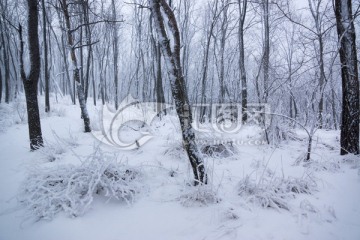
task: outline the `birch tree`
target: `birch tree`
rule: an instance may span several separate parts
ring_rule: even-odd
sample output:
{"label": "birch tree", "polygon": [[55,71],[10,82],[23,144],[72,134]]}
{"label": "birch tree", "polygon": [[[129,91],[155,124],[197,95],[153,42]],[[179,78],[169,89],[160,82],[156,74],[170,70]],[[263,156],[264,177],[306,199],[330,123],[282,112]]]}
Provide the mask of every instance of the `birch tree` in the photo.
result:
{"label": "birch tree", "polygon": [[[173,12],[165,0],[149,0],[155,27],[159,40],[162,51],[164,56],[170,79],[171,89],[175,103],[176,111],[178,115],[182,132],[183,144],[189,158],[190,164],[191,164],[195,180],[195,185],[208,183],[202,155],[195,141],[195,133],[192,127],[192,115],[187,93],[184,76],[182,72],[180,57],[180,35],[176,20]],[[172,38],[173,44],[171,44],[168,31]],[[165,27],[165,22],[168,22],[168,28]]]}

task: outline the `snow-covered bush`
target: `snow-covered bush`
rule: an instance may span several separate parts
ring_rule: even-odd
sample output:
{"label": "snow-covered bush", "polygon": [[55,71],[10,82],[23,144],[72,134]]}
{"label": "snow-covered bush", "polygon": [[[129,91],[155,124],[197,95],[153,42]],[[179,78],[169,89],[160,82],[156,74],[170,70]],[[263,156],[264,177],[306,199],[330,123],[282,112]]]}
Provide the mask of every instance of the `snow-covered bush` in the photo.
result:
{"label": "snow-covered bush", "polygon": [[219,203],[221,200],[217,195],[217,193],[213,188],[211,185],[200,185],[196,186],[193,186],[186,189],[184,194],[182,194],[179,198],[181,204],[186,207],[202,207],[211,204]]}
{"label": "snow-covered bush", "polygon": [[171,143],[171,145],[162,153],[166,156],[168,156],[174,159],[186,159],[186,153],[183,146],[182,145],[180,141],[179,142],[175,142]]}
{"label": "snow-covered bush", "polygon": [[267,133],[269,142],[276,145],[282,142],[282,141],[291,140],[298,140],[298,137],[297,137],[293,127],[294,123],[287,119],[282,118],[281,116],[271,115],[271,121],[270,125],[267,129]]}
{"label": "snow-covered bush", "polygon": [[332,160],[320,161],[312,160],[308,162],[306,162],[302,165],[314,171],[323,171],[334,172],[338,172],[340,169],[340,164],[337,162]]}
{"label": "snow-covered bush", "polygon": [[133,202],[137,193],[139,193],[141,185],[139,180],[141,175],[139,171],[117,162],[115,156],[106,154],[99,151],[93,154],[92,159],[85,161],[79,166],[69,165],[65,165],[54,168],[33,170],[27,177],[23,183],[19,196],[20,203],[28,210],[29,214],[39,219],[52,219],[58,212],[64,212],[69,216],[74,217],[82,215],[88,210],[94,198],[94,194],[100,194],[110,199],[115,199],[129,203]]}
{"label": "snow-covered bush", "polygon": [[51,116],[65,117],[66,115],[66,109],[62,107],[52,107],[50,113]]}
{"label": "snow-covered bush", "polygon": [[79,146],[79,140],[78,136],[74,135],[69,129],[69,137],[65,138],[64,141],[67,145],[71,147],[75,147]]}
{"label": "snow-covered bush", "polygon": [[299,178],[276,178],[268,179],[264,177],[257,183],[248,176],[246,176],[238,185],[238,194],[246,199],[245,201],[264,208],[269,208],[290,210],[288,200],[295,198],[297,193],[298,194],[302,193],[306,194],[310,194],[316,190],[316,183],[309,179]]}
{"label": "snow-covered bush", "polygon": [[360,172],[360,159],[359,155],[350,154],[346,154],[348,155],[343,156],[342,162],[348,164],[349,164],[352,169],[359,169]]}
{"label": "snow-covered bush", "polygon": [[14,111],[13,110],[12,106],[10,106],[7,104],[0,104],[0,133],[5,132],[8,128],[14,124],[13,116],[12,116]]}
{"label": "snow-covered bush", "polygon": [[19,124],[21,123],[25,123],[27,119],[27,115],[26,104],[24,99],[21,99],[17,98],[12,104],[14,113],[16,113],[16,117],[15,123]]}
{"label": "snow-covered bush", "polygon": [[44,148],[39,148],[39,152],[44,156],[44,158],[50,162],[53,162],[59,159],[61,155],[65,153],[66,151],[66,146],[60,143],[46,143]]}
{"label": "snow-covered bush", "polygon": [[94,110],[94,111],[91,117],[90,125],[92,130],[95,131],[102,131],[102,125],[101,110],[95,109]]}
{"label": "snow-covered bush", "polygon": [[236,151],[232,143],[230,142],[226,143],[222,143],[209,145],[208,144],[201,146],[200,151],[207,156],[215,158],[226,158],[232,156],[233,156]]}
{"label": "snow-covered bush", "polygon": [[72,134],[72,133],[69,129],[69,137],[65,138],[63,138],[57,135],[57,133],[53,130],[52,129],[52,133],[53,135],[55,140],[54,142],[50,142],[46,141],[44,147],[39,149],[39,152],[50,162],[56,161],[60,158],[62,154],[66,153],[69,148],[73,148],[79,146],[78,139],[78,137]]}

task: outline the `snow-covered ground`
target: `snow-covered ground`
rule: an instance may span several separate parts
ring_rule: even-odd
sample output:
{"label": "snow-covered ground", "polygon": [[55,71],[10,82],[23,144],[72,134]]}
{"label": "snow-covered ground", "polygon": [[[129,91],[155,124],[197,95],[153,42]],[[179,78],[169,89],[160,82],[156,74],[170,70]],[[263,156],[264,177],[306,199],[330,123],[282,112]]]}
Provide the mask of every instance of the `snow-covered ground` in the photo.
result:
{"label": "snow-covered ground", "polygon": [[[127,151],[101,144],[92,134],[84,133],[79,107],[71,105],[70,101],[64,101],[60,104],[53,99],[51,114],[42,113],[42,129],[46,147],[35,152],[29,152],[27,124],[21,121],[17,109],[21,113],[21,104],[4,105],[0,103],[0,240],[133,240],[181,239],[185,240],[236,239],[322,239],[326,240],[337,239],[360,240],[360,159],[356,156],[339,156],[339,131],[317,130],[314,139],[311,164],[296,163],[306,150],[306,134],[297,129],[295,139],[285,141],[277,146],[261,144],[259,130],[255,127],[244,127],[236,137],[242,140],[232,146],[226,145],[232,154],[206,156],[205,160],[209,178],[209,185],[205,187],[193,187],[189,185],[192,176],[186,156],[181,148],[180,135],[175,117],[171,116],[153,122],[151,130],[155,137],[139,149]],[[100,152],[108,157],[110,153],[117,153],[112,157],[124,166],[142,173],[141,177],[136,184],[140,185],[134,199],[128,203],[117,199],[95,194],[84,214],[76,217],[69,216],[68,212],[59,212],[50,220],[36,218],[35,213],[20,202],[25,198],[21,189],[29,184],[34,177],[31,173],[42,173],[47,170],[57,170],[72,163],[72,169],[89,161]],[[95,120],[99,118],[98,111],[89,104],[93,130],[100,130]],[[125,130],[130,137],[138,133],[131,129]],[[211,138],[205,134],[203,138]]]}

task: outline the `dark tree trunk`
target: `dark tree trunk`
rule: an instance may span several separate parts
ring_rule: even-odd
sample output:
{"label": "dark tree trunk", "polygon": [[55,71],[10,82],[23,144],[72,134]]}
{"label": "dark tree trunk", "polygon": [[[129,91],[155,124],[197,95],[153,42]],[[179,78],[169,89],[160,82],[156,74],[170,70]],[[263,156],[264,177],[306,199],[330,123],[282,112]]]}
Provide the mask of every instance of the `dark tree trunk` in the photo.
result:
{"label": "dark tree trunk", "polygon": [[42,146],[43,146],[43,142],[42,135],[40,119],[38,102],[37,95],[37,83],[27,80],[24,84],[25,95],[26,99],[27,110],[28,120],[29,133],[30,141],[30,146],[31,150],[35,150]]}
{"label": "dark tree trunk", "polygon": [[246,15],[247,7],[247,0],[238,0],[239,12],[240,12],[239,25],[239,31],[238,35],[239,43],[239,64],[240,72],[241,90],[242,102],[241,100],[242,108],[242,123],[245,124],[247,120],[247,84],[246,74],[245,63],[245,57],[244,36],[244,27]]}
{"label": "dark tree trunk", "polygon": [[[114,41],[113,44],[113,52],[114,70],[114,79],[115,97],[114,95],[115,108],[117,111],[118,107],[118,33],[116,24],[114,21],[113,26]],[[112,8],[113,20],[116,21],[116,11],[115,0],[112,0],[111,5],[112,3]]]}
{"label": "dark tree trunk", "polygon": [[30,71],[27,77],[24,70],[23,58],[24,46],[22,35],[22,29],[19,25],[20,47],[20,64],[21,76],[24,86],[27,108],[28,119],[28,123],[30,142],[30,146],[31,150],[35,150],[44,145],[43,144],[39,111],[37,96],[37,89],[40,73],[40,54],[38,34],[38,10],[37,1],[27,0],[28,8],[28,40],[29,44],[30,66]]}
{"label": "dark tree trunk", "polygon": [[84,17],[84,23],[86,24],[85,28],[85,32],[87,49],[88,55],[87,53],[86,68],[84,83],[85,84],[81,86],[85,86],[85,91],[84,95],[85,97],[85,101],[86,103],[89,93],[89,88],[90,82],[89,78],[90,74],[90,66],[93,52],[92,45],[92,38],[90,26],[89,13],[89,6],[87,1],[84,1],[82,5],[83,9]]}
{"label": "dark tree trunk", "polygon": [[208,64],[209,60],[210,48],[211,40],[216,22],[218,18],[217,13],[218,15],[218,1],[216,1],[215,6],[214,14],[210,27],[209,31],[207,36],[203,62],[202,70],[203,70],[202,74],[201,83],[202,87],[201,90],[201,101],[200,120],[201,122],[205,122],[206,109],[205,104],[207,103],[206,90],[206,84],[208,72]]}
{"label": "dark tree trunk", "polygon": [[[183,144],[188,156],[194,175],[195,181],[195,185],[200,184],[206,184],[207,180],[202,154],[199,150],[195,140],[195,134],[191,124],[192,122],[192,116],[186,89],[186,87],[180,61],[180,35],[175,17],[171,9],[165,0],[149,0],[152,11],[152,15],[154,19],[155,27],[159,37],[163,54],[169,71],[172,93],[175,103],[176,110],[179,118],[182,132]],[[170,41],[165,29],[163,13],[166,17],[169,28],[174,40],[174,45],[171,50]],[[161,7],[164,13],[161,12]]]}
{"label": "dark tree trunk", "polygon": [[47,45],[46,26],[46,13],[45,2],[46,1],[42,0],[42,7],[43,33],[44,54],[44,69],[45,89],[45,112],[49,112],[50,110],[49,90],[49,80],[48,61],[48,49]]}
{"label": "dark tree trunk", "polygon": [[156,92],[158,108],[158,113],[162,108],[162,104],[165,103],[164,91],[163,90],[162,77],[161,68],[162,70],[161,63],[161,48],[160,43],[156,48],[157,53],[156,54],[157,60],[157,64],[156,83]]}
{"label": "dark tree trunk", "polygon": [[338,36],[340,43],[340,57],[341,65],[342,87],[343,98],[342,101],[342,116],[340,144],[341,148],[340,154],[343,155],[350,153],[359,154],[359,85],[358,74],[355,30],[353,22],[351,0],[335,0],[335,11]]}
{"label": "dark tree trunk", "polygon": [[269,91],[269,68],[270,48],[269,25],[269,0],[263,0],[264,21],[264,49],[263,64],[263,68],[264,88],[264,94],[263,98],[265,103],[267,103],[268,99]]}
{"label": "dark tree trunk", "polygon": [[2,77],[1,66],[0,68],[0,104],[2,100]]}
{"label": "dark tree trunk", "polygon": [[10,99],[10,93],[9,84],[10,78],[9,55],[6,49],[7,48],[5,36],[4,36],[6,31],[5,26],[5,24],[1,24],[1,20],[0,22],[1,37],[3,52],[4,68],[4,72],[5,90],[5,103],[9,103]]}

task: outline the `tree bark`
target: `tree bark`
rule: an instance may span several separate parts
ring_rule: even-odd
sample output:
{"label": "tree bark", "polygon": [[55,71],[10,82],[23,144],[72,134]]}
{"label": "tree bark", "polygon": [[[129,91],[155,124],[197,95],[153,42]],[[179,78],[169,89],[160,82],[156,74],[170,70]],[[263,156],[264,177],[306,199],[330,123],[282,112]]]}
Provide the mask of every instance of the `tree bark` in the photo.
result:
{"label": "tree bark", "polygon": [[37,89],[40,73],[40,54],[38,34],[38,10],[37,1],[27,0],[28,8],[28,40],[29,44],[30,66],[30,71],[27,77],[24,70],[23,56],[24,48],[24,44],[22,36],[22,27],[19,25],[20,46],[20,65],[21,77],[24,85],[27,108],[28,120],[29,135],[30,141],[30,149],[35,150],[44,145],[42,136],[40,119],[37,95]]}
{"label": "tree bark", "polygon": [[342,88],[343,97],[342,102],[342,117],[340,141],[341,149],[340,154],[343,155],[350,153],[359,154],[359,84],[358,73],[355,30],[353,21],[351,0],[335,0],[335,11],[337,27],[338,37],[340,44],[340,58],[341,66]]}
{"label": "tree bark", "polygon": [[[175,17],[171,9],[165,0],[149,0],[152,12],[156,30],[160,41],[161,47],[169,72],[172,93],[175,103],[176,110],[178,115],[182,132],[183,144],[188,156],[194,175],[195,181],[194,185],[207,183],[207,176],[205,170],[202,154],[201,154],[195,141],[195,133],[192,127],[192,116],[190,107],[180,60],[180,35]],[[165,22],[161,9],[163,10],[168,26],[174,40],[174,45],[171,50],[170,41],[165,29],[164,20]]]}

